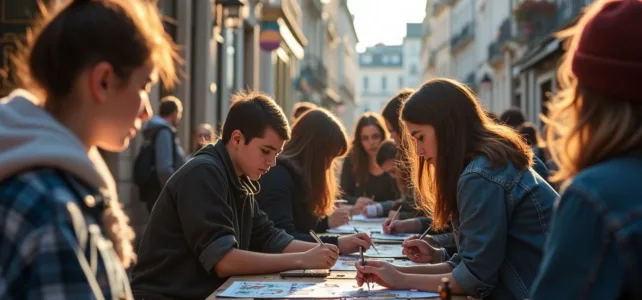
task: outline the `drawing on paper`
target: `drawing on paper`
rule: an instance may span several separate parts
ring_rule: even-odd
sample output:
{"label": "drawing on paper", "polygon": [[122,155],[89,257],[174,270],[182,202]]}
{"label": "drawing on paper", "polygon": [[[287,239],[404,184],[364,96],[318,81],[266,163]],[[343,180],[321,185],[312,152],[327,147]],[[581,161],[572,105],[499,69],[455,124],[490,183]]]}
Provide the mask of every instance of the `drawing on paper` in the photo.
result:
{"label": "drawing on paper", "polygon": [[[355,263],[361,259],[358,255],[353,255],[351,256],[339,256],[339,257],[336,263],[330,270],[333,271],[356,271]],[[395,263],[395,260],[390,258],[374,258],[369,260],[385,261],[391,263]]]}
{"label": "drawing on paper", "polygon": [[377,223],[367,223],[349,222],[351,223],[327,230],[328,233],[341,234],[351,234],[355,233],[355,228],[360,232],[364,232],[368,233],[375,232],[380,232],[382,229],[381,224]]}
{"label": "drawing on paper", "polygon": [[412,291],[405,291],[389,290],[377,285],[372,286],[371,290],[364,289],[363,287],[358,287],[355,283],[343,282],[303,283],[299,282],[249,282],[237,281],[221,293],[217,295],[218,297],[241,298],[343,298],[413,298],[425,298],[439,296],[435,293]]}

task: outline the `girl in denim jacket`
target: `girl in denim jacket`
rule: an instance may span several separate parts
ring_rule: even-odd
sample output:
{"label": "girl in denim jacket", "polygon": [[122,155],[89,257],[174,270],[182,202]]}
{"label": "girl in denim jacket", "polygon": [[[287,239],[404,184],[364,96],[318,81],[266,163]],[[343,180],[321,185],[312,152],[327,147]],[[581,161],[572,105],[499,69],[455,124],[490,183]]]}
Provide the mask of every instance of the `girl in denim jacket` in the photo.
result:
{"label": "girl in denim jacket", "polygon": [[125,150],[143,121],[151,116],[148,97],[149,90],[158,73],[170,86],[176,77],[174,68],[175,46],[165,32],[157,9],[152,2],[124,0],[76,1],[54,1],[65,5],[43,12],[44,19],[29,36],[28,44],[16,61],[23,88],[16,90],[0,102],[0,299],[133,299],[125,268],[129,267],[135,258],[132,243],[135,236],[119,201],[114,179],[97,148],[115,152]]}
{"label": "girl in denim jacket", "polygon": [[565,183],[560,200],[556,203],[540,271],[533,285],[532,299],[642,299],[642,94],[638,88],[642,82],[642,0],[611,0],[597,2],[589,8],[575,27],[561,34],[570,38],[570,47],[559,71],[559,77],[563,89],[554,100],[550,117],[554,131],[549,131],[549,143],[560,170],[553,179]]}
{"label": "girl in denim jacket", "polygon": [[[397,266],[383,262],[370,261],[365,267],[357,265],[357,280],[360,285],[367,279],[392,288],[436,291],[442,277],[449,277],[454,293],[489,299],[524,299],[530,296],[530,287],[537,272],[548,230],[548,223],[557,193],[532,167],[534,163],[532,150],[514,129],[494,122],[486,114],[472,92],[465,86],[453,80],[435,79],[427,82],[407,100],[402,109],[401,117],[407,134],[405,150],[413,161],[412,179],[417,190],[418,204],[432,215],[434,229],[442,229],[451,221],[458,253],[445,262],[431,265]],[[404,243],[405,252],[427,253],[431,256],[441,255],[424,241],[412,240]]]}

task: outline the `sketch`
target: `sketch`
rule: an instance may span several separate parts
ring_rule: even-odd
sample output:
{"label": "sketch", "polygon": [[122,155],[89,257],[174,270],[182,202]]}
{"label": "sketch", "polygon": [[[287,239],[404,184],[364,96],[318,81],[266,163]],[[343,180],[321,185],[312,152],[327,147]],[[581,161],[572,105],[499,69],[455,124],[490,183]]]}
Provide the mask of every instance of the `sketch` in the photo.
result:
{"label": "sketch", "polygon": [[439,294],[429,292],[407,291],[389,290],[377,285],[372,286],[371,290],[368,290],[363,287],[359,287],[354,283],[342,281],[332,282],[313,283],[293,282],[252,282],[236,281],[224,291],[217,295],[218,297],[237,298],[310,298],[400,298],[406,299],[435,297]]}
{"label": "sketch", "polygon": [[375,231],[381,231],[382,229],[381,224],[377,223],[367,223],[349,222],[351,223],[327,230],[328,233],[339,234],[351,234],[356,233],[355,228],[360,232],[365,232],[369,233]]}

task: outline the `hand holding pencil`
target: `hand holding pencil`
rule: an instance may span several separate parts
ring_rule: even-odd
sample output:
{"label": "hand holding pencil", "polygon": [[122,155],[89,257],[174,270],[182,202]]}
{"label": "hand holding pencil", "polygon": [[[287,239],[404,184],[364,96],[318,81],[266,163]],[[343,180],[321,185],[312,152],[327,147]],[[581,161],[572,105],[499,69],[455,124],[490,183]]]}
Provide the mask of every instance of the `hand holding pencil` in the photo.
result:
{"label": "hand holding pencil", "polygon": [[302,253],[301,262],[301,269],[328,269],[332,267],[336,262],[339,256],[339,250],[337,246],[330,244],[323,243],[321,239],[313,232],[315,231],[310,231],[311,236],[320,244],[318,246],[311,249]]}

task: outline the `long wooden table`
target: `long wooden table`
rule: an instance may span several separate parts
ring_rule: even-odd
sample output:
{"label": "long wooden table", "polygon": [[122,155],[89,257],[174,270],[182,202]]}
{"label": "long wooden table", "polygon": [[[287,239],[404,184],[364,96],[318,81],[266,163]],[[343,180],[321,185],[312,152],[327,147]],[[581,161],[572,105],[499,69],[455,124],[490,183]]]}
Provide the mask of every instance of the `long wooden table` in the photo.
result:
{"label": "long wooden table", "polygon": [[[295,278],[291,277],[285,279],[281,278],[279,273],[263,275],[243,276],[235,276],[230,278],[218,289],[207,298],[207,300],[222,299],[216,296],[237,281],[247,281],[270,282],[308,282],[317,283],[326,282],[330,283],[335,282],[344,282],[347,280],[356,280],[356,271],[331,271],[330,277],[322,278],[300,277]],[[363,222],[351,221],[351,225],[365,224]],[[453,299],[466,299],[466,297],[454,296]],[[237,299],[251,299],[249,298],[234,298]],[[427,298],[430,299],[439,299],[438,297],[436,298]],[[368,223],[368,225],[372,225],[372,223]]]}

